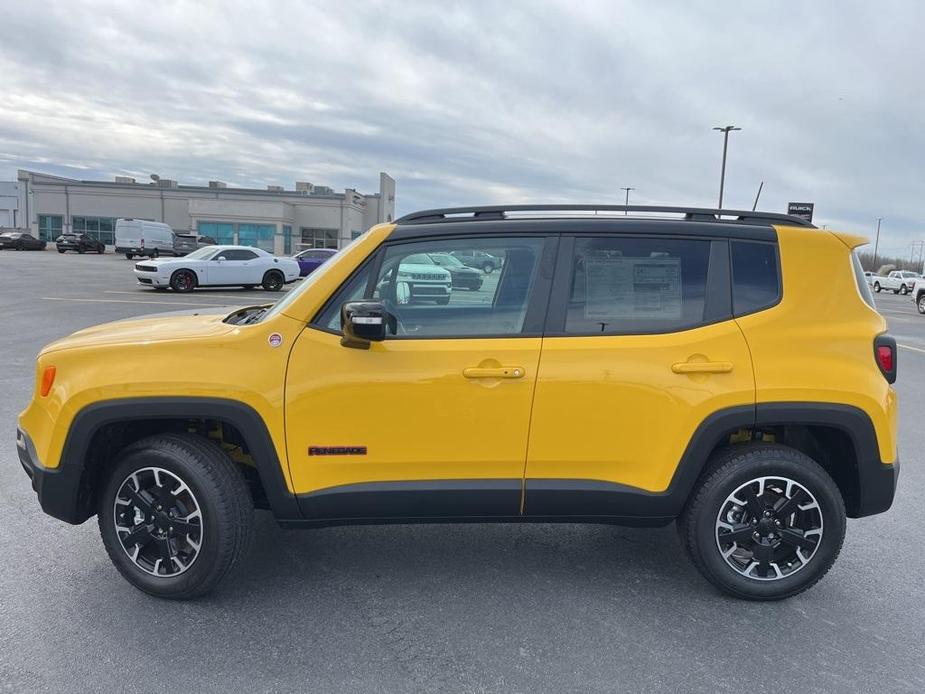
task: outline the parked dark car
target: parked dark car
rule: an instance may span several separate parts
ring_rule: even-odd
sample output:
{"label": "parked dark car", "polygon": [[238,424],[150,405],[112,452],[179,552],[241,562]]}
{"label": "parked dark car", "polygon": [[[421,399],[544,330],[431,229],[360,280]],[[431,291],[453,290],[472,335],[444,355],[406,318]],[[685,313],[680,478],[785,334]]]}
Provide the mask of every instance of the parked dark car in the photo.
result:
{"label": "parked dark car", "polygon": [[303,277],[308,275],[319,267],[337,253],[337,249],[322,249],[309,249],[302,251],[293,257],[298,261],[300,268],[300,276]]}
{"label": "parked dark car", "polygon": [[471,290],[477,290],[481,288],[483,281],[482,273],[478,270],[465,265],[456,257],[448,253],[434,253],[429,255],[435,264],[449,271],[451,275],[452,287],[454,289],[461,288]]}
{"label": "parked dark car", "polygon": [[82,233],[73,233],[71,234],[62,234],[55,241],[58,252],[63,253],[70,250],[83,254],[88,251],[92,251],[101,254],[105,252],[105,244]]}
{"label": "parked dark car", "polygon": [[201,235],[196,237],[197,244],[199,248],[213,245],[217,245],[217,241],[212,237],[205,235]]}
{"label": "parked dark car", "polygon": [[463,250],[459,251],[454,251],[450,254],[457,258],[463,264],[469,267],[480,269],[486,274],[489,274],[496,269],[500,269],[503,263],[502,259],[498,257],[483,251],[473,250]]}
{"label": "parked dark car", "polygon": [[5,232],[0,235],[0,249],[31,250],[44,250],[46,246],[46,242],[35,238],[31,234],[23,232]]}

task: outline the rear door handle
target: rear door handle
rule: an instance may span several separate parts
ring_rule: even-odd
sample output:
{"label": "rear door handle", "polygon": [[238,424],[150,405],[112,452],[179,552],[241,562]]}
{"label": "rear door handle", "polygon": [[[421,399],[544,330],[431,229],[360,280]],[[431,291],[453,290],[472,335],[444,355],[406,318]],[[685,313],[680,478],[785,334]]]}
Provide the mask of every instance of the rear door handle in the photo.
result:
{"label": "rear door handle", "polygon": [[726,361],[715,361],[713,362],[680,362],[672,364],[671,369],[674,373],[679,374],[716,373],[730,373],[733,369],[733,363]]}
{"label": "rear door handle", "polygon": [[513,366],[504,366],[502,367],[468,367],[463,370],[464,377],[474,379],[486,378],[487,379],[492,378],[496,379],[501,378],[509,378],[507,379],[521,378],[525,375],[525,371],[523,367]]}

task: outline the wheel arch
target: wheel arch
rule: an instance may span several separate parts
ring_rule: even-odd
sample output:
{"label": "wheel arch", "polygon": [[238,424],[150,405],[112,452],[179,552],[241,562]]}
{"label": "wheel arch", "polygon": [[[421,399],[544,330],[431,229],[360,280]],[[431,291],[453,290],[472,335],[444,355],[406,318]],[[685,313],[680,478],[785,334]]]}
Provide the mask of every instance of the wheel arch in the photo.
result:
{"label": "wheel arch", "polygon": [[667,488],[658,493],[607,481],[579,479],[526,479],[525,511],[529,515],[556,518],[585,516],[598,519],[647,520],[647,525],[667,524],[681,513],[703,477],[709,473],[711,459],[720,451],[754,441],[776,442],[803,452],[821,465],[840,489],[849,517],[861,517],[885,511],[892,503],[899,465],[882,465],[875,429],[869,415],[856,407],[831,403],[780,402],[727,408],[711,414],[695,430]]}
{"label": "wheel arch", "polygon": [[[279,520],[302,518],[295,497],[288,489],[277,453],[265,423],[254,409],[242,402],[213,398],[158,398],[115,399],[87,406],[76,415],[69,430],[62,453],[60,469],[71,482],[63,485],[54,509],[46,509],[51,514],[72,524],[82,523],[95,514],[96,496],[105,474],[120,451],[133,442],[154,434],[172,431],[192,431],[210,439],[216,424],[221,430],[220,442],[245,475],[254,495],[256,504],[270,508]],[[239,449],[253,465],[245,462],[235,449]]]}

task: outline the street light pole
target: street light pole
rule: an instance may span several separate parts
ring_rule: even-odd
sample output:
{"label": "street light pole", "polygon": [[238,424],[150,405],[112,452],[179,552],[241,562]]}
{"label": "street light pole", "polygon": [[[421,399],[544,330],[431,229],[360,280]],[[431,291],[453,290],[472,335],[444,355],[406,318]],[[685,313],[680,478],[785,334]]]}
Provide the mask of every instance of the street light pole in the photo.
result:
{"label": "street light pole", "polygon": [[718,208],[722,210],[723,202],[724,184],[729,132],[733,131],[737,131],[742,129],[732,125],[721,127],[714,127],[713,130],[723,132],[724,136],[724,140],[721,171],[721,176],[719,194],[719,201]]}
{"label": "street light pole", "polygon": [[[626,205],[628,208],[629,196],[630,191],[632,191],[636,189],[632,187],[621,187],[620,189],[625,191],[625,207]],[[629,210],[625,210],[625,215],[627,215]]]}
{"label": "street light pole", "polygon": [[872,271],[875,272],[877,271],[877,261],[878,249],[879,241],[880,229],[882,218],[877,218],[877,225],[875,245],[874,253],[873,258],[873,264]]}

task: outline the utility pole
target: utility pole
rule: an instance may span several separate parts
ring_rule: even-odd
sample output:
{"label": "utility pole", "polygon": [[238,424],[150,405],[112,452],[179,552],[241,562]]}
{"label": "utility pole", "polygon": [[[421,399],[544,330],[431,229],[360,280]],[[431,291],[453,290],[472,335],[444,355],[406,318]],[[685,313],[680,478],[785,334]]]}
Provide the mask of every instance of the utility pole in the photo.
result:
{"label": "utility pole", "polygon": [[[630,191],[636,190],[632,187],[620,187],[621,190],[625,191],[625,204],[628,208],[629,200],[629,195]],[[625,215],[628,215],[628,210],[625,210]]]}
{"label": "utility pole", "polygon": [[737,131],[742,129],[732,125],[720,127],[714,127],[713,130],[723,132],[724,134],[724,140],[722,160],[720,185],[719,194],[719,201],[718,208],[722,210],[723,204],[724,183],[728,144],[728,139],[730,131]]}
{"label": "utility pole", "polygon": [[873,257],[873,266],[872,271],[877,273],[877,261],[879,241],[880,231],[881,224],[882,218],[877,218],[877,227],[876,234],[875,247]]}

